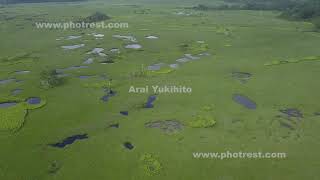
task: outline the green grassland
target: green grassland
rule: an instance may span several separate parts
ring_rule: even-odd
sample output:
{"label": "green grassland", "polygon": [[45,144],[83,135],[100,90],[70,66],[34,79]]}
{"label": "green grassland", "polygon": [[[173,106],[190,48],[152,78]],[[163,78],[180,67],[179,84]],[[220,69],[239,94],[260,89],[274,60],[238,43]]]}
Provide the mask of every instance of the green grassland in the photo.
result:
{"label": "green grassland", "polygon": [[[96,2],[31,4],[10,5],[0,9],[0,79],[16,78],[24,82],[17,83],[0,84],[0,98],[2,102],[18,101],[22,103],[10,110],[0,109],[0,122],[4,121],[3,117],[20,120],[19,130],[9,131],[0,124],[0,180],[142,180],[146,179],[159,180],[297,180],[304,179],[319,180],[320,151],[320,117],[313,114],[320,111],[320,85],[318,80],[320,63],[317,58],[305,58],[320,56],[320,34],[312,31],[313,25],[309,23],[289,21],[278,18],[279,12],[267,11],[214,11],[200,12],[182,9],[191,3],[182,4],[177,2],[168,5],[154,3],[131,6],[132,2],[117,2],[109,3]],[[90,55],[85,54],[96,47],[103,47],[106,51],[112,48],[120,48],[121,56],[115,63],[102,65],[97,62],[90,64],[88,68],[68,71],[63,85],[47,89],[40,88],[40,75],[43,69],[56,69],[79,65]],[[62,22],[88,16],[97,11],[104,13],[112,17],[108,22],[129,22],[129,29],[89,29],[61,30],[35,29],[34,22]],[[192,152],[225,152],[223,151],[264,152],[287,152],[287,159],[194,159]],[[131,86],[146,86],[148,85],[181,85],[192,87],[192,94],[159,94],[152,109],[141,108],[151,94],[135,94],[127,92]],[[176,70],[165,70],[158,72],[140,72],[142,67],[162,62],[170,64],[187,53],[198,53],[204,50],[212,55],[186,63]],[[183,130],[173,134],[167,134],[151,128],[146,128],[144,124],[148,122],[174,119],[184,124]],[[296,123],[293,129],[282,127],[279,122],[280,109],[297,108],[303,113],[303,118]],[[60,149],[48,146],[72,135],[87,133],[89,138]],[[111,37],[116,34],[135,36],[142,47],[141,51],[124,49],[124,41]],[[257,103],[256,110],[247,109],[232,100],[233,94],[244,94]],[[112,88],[118,93],[107,102],[99,100],[105,93],[102,88],[108,86],[107,81],[100,78],[101,74],[113,79]],[[46,104],[40,108],[29,108],[23,105],[23,100],[29,97],[42,97]],[[232,72],[247,72],[253,75],[245,85],[232,77]],[[83,48],[65,51],[60,46],[85,43]],[[55,39],[72,35],[83,35],[80,39],[59,41]],[[97,40],[85,34],[96,32],[105,35],[103,39]],[[23,89],[22,93],[14,97],[10,95],[10,91],[17,88]],[[123,147],[123,142],[131,142],[135,148],[129,151]],[[19,70],[30,70],[28,74],[20,75],[12,73]],[[160,38],[155,40],[145,39],[146,35],[154,35]],[[198,41],[205,41],[206,45],[199,47],[193,44]],[[150,9],[148,14],[134,13],[142,9]],[[121,128],[115,129],[108,126],[118,122]],[[129,111],[129,116],[123,116],[118,113],[124,110]],[[87,79],[78,79],[79,75],[92,75]],[[176,12],[188,12],[189,16],[177,15]],[[188,48],[181,48],[181,44],[189,44]],[[292,60],[287,63],[280,63],[286,60]]]}

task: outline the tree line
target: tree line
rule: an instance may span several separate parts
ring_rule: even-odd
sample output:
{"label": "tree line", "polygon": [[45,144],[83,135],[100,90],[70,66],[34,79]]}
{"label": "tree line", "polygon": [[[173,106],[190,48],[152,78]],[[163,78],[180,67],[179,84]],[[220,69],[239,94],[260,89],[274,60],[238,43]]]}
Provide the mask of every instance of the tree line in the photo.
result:
{"label": "tree line", "polygon": [[280,17],[292,20],[298,20],[309,21],[314,24],[316,28],[320,30],[320,0],[225,0],[225,3],[223,5],[213,6],[201,4],[195,6],[191,9],[204,11],[215,10],[276,10],[282,12]]}

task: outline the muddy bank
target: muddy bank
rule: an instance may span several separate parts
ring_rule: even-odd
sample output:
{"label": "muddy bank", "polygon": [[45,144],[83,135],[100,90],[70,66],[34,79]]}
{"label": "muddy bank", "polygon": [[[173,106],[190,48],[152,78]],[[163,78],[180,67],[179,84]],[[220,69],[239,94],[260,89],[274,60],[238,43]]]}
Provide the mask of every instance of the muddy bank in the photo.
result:
{"label": "muddy bank", "polygon": [[244,84],[245,83],[247,83],[250,79],[252,75],[252,74],[245,72],[232,72],[232,77],[240,82]]}
{"label": "muddy bank", "polygon": [[163,121],[155,121],[146,123],[145,126],[147,128],[152,128],[159,129],[165,133],[170,133],[168,134],[175,133],[181,131],[184,127],[184,125],[180,122],[176,120],[167,120]]}
{"label": "muddy bank", "polygon": [[288,109],[283,109],[279,110],[279,111],[287,116],[287,118],[303,118],[303,115],[301,111],[295,108],[286,108]]}

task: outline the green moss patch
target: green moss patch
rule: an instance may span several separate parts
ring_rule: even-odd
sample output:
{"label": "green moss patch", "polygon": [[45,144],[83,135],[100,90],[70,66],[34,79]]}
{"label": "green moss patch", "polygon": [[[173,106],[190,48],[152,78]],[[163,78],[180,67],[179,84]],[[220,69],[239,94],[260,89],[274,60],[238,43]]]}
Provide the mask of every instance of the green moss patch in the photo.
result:
{"label": "green moss patch", "polygon": [[143,171],[144,171],[146,175],[150,176],[154,176],[155,175],[160,174],[160,173],[163,168],[161,164],[157,159],[156,157],[151,154],[147,154],[149,153],[142,155],[140,159],[142,165]]}
{"label": "green moss patch", "polygon": [[283,60],[276,60],[263,64],[266,66],[280,65],[284,64],[295,63],[305,62],[314,61],[320,61],[320,56],[309,56],[311,57],[306,57],[301,59],[297,59]]}
{"label": "green moss patch", "polygon": [[215,28],[215,32],[218,34],[223,34],[227,36],[231,35],[232,33],[232,31],[230,27],[227,27],[219,26]]}
{"label": "green moss patch", "polygon": [[190,121],[188,123],[189,126],[193,128],[207,128],[212,127],[216,124],[216,120],[214,119],[212,111],[213,111],[213,106],[209,105],[207,106],[203,106],[200,111],[197,112],[196,115],[192,116],[195,117]]}
{"label": "green moss patch", "polygon": [[132,73],[131,72],[131,77],[138,78],[144,78],[156,75],[167,74],[168,74],[175,71],[175,70],[169,67],[162,67],[158,70],[147,70],[144,66],[143,64],[139,70]]}
{"label": "green moss patch", "polygon": [[24,122],[24,119],[27,113],[27,111],[22,103],[14,106],[13,107],[5,108],[0,109],[0,130],[13,130],[21,128]]}
{"label": "green moss patch", "polygon": [[206,128],[214,126],[216,124],[216,120],[212,117],[213,116],[207,115],[208,116],[199,114],[197,115],[196,115],[195,119],[190,122],[189,125],[190,127],[197,128]]}
{"label": "green moss patch", "polygon": [[108,87],[108,82],[106,81],[102,81],[100,82],[85,83],[82,85],[86,88],[88,88],[99,89]]}
{"label": "green moss patch", "polygon": [[31,110],[36,109],[42,107],[46,104],[46,101],[42,99],[40,104],[34,104],[36,105],[26,103],[25,101],[16,99],[9,99],[11,100],[1,101],[2,102],[17,102],[17,104],[13,106],[6,108],[0,108],[0,130],[3,131],[15,131],[19,129],[23,126],[28,110]]}
{"label": "green moss patch", "polygon": [[170,73],[174,71],[175,71],[175,70],[169,67],[163,67],[159,70],[153,71],[148,71],[150,74],[151,75],[166,74]]}

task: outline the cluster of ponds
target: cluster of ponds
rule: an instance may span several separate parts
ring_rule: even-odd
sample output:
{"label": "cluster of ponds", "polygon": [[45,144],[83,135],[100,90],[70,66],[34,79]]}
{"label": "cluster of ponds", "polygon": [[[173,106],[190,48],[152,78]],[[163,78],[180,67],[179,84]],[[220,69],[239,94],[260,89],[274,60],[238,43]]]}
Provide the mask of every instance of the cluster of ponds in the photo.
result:
{"label": "cluster of ponds", "polygon": [[[41,98],[39,97],[29,97],[31,98],[27,98],[25,102],[31,105],[36,105],[41,103]],[[20,102],[3,102],[1,103],[0,104],[0,108],[7,108],[12,107],[18,104]]]}
{"label": "cluster of ponds", "polygon": [[[149,66],[148,70],[156,71],[162,68],[167,66],[171,68],[176,69],[181,65],[178,64],[185,63],[191,61],[200,59],[201,56],[208,56],[208,53],[203,53],[196,56],[190,54],[186,54],[182,57],[178,59],[173,63],[168,65],[164,63],[160,63]],[[76,65],[64,68],[60,68],[56,69],[59,77],[69,76],[69,74],[65,74],[66,71],[69,71],[82,69],[89,68],[89,65],[94,63],[95,61],[94,57],[89,57],[83,61],[82,65]],[[79,140],[87,139],[89,135],[85,134],[79,134],[68,137],[64,139],[59,142],[52,144],[50,146],[59,148],[63,148],[74,143]],[[142,48],[142,45],[138,43],[137,39],[133,36],[115,35],[111,37],[122,40],[127,42],[124,46],[125,49],[130,49],[137,50]],[[107,58],[108,54],[104,53],[105,49],[100,47],[97,47],[86,53],[88,55],[94,55]],[[143,108],[153,108],[157,97],[156,95],[150,95],[145,103]],[[79,44],[75,44],[67,45],[60,46],[64,50],[75,50],[87,46],[83,43]],[[182,127],[173,121],[169,121],[164,124],[166,130],[171,131],[174,129],[179,129]],[[110,98],[116,95],[116,91],[108,91],[105,95],[100,98],[103,102],[108,102]],[[27,103],[33,105],[41,103],[41,98],[37,97],[31,97],[25,100]],[[65,40],[70,41],[82,38],[84,36],[70,35],[72,36],[58,38],[57,41]],[[18,102],[5,102],[0,104],[0,108],[5,108],[14,106],[18,104]],[[126,142],[122,144],[126,149],[130,150],[134,149],[133,143]],[[6,80],[0,80],[0,84],[4,84],[12,82],[17,81],[16,79],[8,79]],[[20,94],[24,90],[20,89],[15,89],[11,91],[12,95],[16,95]],[[31,73],[27,70],[15,71],[15,74],[21,75]],[[93,33],[88,35],[101,39],[105,36],[102,34]],[[144,36],[146,39],[155,40],[159,39],[159,37],[153,35]],[[113,48],[108,51],[111,53],[120,53],[120,49],[116,48]],[[80,79],[87,79],[91,77],[87,75],[81,75],[77,77]],[[129,115],[129,111],[120,111],[120,115],[127,116]],[[120,128],[119,123],[110,125],[111,128]],[[156,127],[157,123],[153,125],[148,125],[151,127]],[[102,64],[110,62],[99,62]]]}

